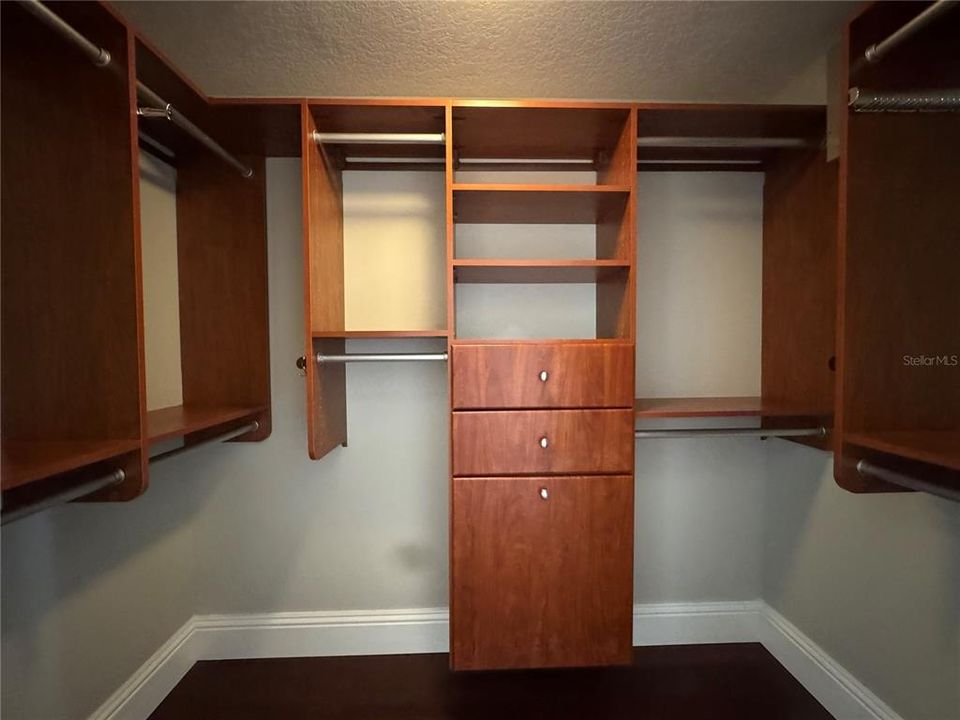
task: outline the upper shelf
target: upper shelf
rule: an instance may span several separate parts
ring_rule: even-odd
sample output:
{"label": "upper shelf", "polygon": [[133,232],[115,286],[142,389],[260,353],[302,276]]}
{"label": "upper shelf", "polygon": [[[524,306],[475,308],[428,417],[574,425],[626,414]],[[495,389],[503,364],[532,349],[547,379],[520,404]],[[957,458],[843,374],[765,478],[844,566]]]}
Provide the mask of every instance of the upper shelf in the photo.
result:
{"label": "upper shelf", "polygon": [[462,158],[511,158],[594,159],[600,154],[612,155],[631,113],[629,107],[615,105],[588,107],[545,103],[538,107],[535,103],[503,103],[480,101],[463,101],[453,103],[453,133],[456,153]]}
{"label": "upper shelf", "polygon": [[412,329],[410,330],[348,330],[326,331],[312,331],[312,339],[387,339],[410,338],[445,338],[449,335],[446,329]]}
{"label": "upper shelf", "polygon": [[458,223],[487,223],[572,224],[593,224],[618,217],[623,211],[630,193],[630,187],[621,185],[567,185],[479,184],[453,183],[454,220]]}
{"label": "upper shelf", "polygon": [[[308,102],[318,133],[395,133],[400,134],[441,133],[445,132],[445,106],[443,101],[340,100]],[[445,145],[416,143],[408,144],[356,144],[340,145],[331,143],[324,146],[327,151],[346,161],[345,169],[395,170],[400,169],[444,169]],[[408,166],[391,163],[375,163],[377,158],[408,158],[412,161]],[[425,160],[438,161],[437,163],[416,164]]]}
{"label": "upper shelf", "polygon": [[767,162],[784,150],[813,149],[820,147],[826,132],[826,112],[823,106],[759,105],[646,104],[638,105],[638,161],[640,170],[693,170],[714,169],[737,170],[762,170]]}

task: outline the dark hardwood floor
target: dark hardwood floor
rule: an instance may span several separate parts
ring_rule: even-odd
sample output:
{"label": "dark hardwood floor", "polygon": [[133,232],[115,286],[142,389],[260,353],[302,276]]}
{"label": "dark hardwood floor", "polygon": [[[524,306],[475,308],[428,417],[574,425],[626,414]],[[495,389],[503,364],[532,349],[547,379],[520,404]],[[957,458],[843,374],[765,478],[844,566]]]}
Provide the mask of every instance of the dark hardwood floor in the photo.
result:
{"label": "dark hardwood floor", "polygon": [[759,643],[635,648],[633,666],[620,668],[454,673],[448,671],[446,654],[328,658],[304,658],[198,662],[152,715],[150,720],[301,720],[481,720],[521,718],[533,720],[830,720],[830,715]]}

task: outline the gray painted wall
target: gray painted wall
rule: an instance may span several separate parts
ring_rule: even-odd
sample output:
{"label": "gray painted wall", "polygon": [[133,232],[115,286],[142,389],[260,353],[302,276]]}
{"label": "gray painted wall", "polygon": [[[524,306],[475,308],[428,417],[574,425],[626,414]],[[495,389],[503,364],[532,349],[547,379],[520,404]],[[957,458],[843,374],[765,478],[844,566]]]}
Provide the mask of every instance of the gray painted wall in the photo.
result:
{"label": "gray painted wall", "polygon": [[768,447],[763,564],[763,598],[810,637],[907,720],[955,720],[960,717],[960,505],[925,494],[854,495],[841,490],[832,479],[832,456],[794,444],[772,443]]}

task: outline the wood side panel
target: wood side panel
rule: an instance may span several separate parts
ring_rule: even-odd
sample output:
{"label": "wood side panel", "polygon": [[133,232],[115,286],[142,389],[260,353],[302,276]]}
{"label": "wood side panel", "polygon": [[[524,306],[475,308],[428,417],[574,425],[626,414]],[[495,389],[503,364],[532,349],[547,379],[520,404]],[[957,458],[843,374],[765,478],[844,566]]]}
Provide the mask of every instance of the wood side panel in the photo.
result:
{"label": "wood side panel", "polygon": [[[554,410],[454,412],[452,418],[453,442],[453,475],[461,476],[543,474],[632,473],[634,440],[633,429],[633,410]],[[548,446],[542,448],[541,440],[545,438]]]}
{"label": "wood side panel", "polygon": [[633,477],[566,477],[454,479],[452,495],[452,596],[457,611],[451,615],[451,664],[457,670],[626,664],[630,661],[632,625]]}
{"label": "wood side panel", "polygon": [[[630,407],[633,403],[634,350],[632,346],[624,344],[566,344],[458,344],[453,347],[451,359],[452,383],[452,402],[455,409]],[[541,379],[541,372],[547,373],[546,380]]]}
{"label": "wood side panel", "polygon": [[347,443],[345,366],[341,365],[318,366],[313,360],[317,352],[342,354],[345,350],[344,338],[313,338],[313,332],[344,332],[344,293],[342,213],[339,185],[333,184],[321,150],[310,138],[317,127],[305,101],[301,107],[302,135],[301,153],[303,198],[305,338],[308,451],[312,459],[320,459],[336,447]]}
{"label": "wood side panel", "polygon": [[[83,448],[125,447],[139,441],[141,429],[141,373],[135,203],[136,182],[128,75],[131,70],[126,28],[95,3],[50,3],[51,9],[112,55],[114,61],[106,70],[97,68],[16,3],[0,4],[2,35],[2,121],[0,157],[3,206],[0,254],[2,325],[2,438],[13,443],[4,451],[4,487],[7,480],[7,465],[22,440],[31,443],[29,453],[18,461],[10,477],[38,479],[61,468],[80,467],[90,457]],[[145,485],[139,452],[133,451],[109,466],[124,468],[128,480],[111,499],[126,499],[140,493]],[[68,133],[56,100],[71,97]]]}
{"label": "wood side panel", "polygon": [[[956,241],[960,231],[956,202],[960,172],[954,160],[960,150],[960,116],[949,113],[843,113],[841,120],[841,202],[839,242],[837,424],[835,475],[840,486],[855,492],[889,491],[898,489],[860,475],[854,470],[858,459],[874,459],[864,445],[877,438],[896,437],[891,453],[875,459],[882,465],[895,465],[903,459],[925,456],[943,437],[960,429],[960,370],[949,363],[960,337],[955,319],[960,315],[955,269],[960,261]],[[955,50],[957,19],[954,12],[924,30],[922,40],[898,47],[896,61],[861,70],[849,78],[849,64],[868,46],[924,9],[920,3],[874,3],[849,25],[845,32],[842,89],[853,84],[880,90],[956,87],[960,63]],[[937,482],[938,468],[915,464],[907,473]],[[941,453],[944,468],[951,467],[952,453]],[[929,365],[921,358],[934,358]]]}
{"label": "wood side panel", "polygon": [[806,414],[829,418],[833,415],[836,296],[836,245],[838,190],[838,163],[827,163],[822,151],[797,153],[785,153],[768,165],[764,188],[763,239],[761,395],[765,404],[777,407],[806,408]]}
{"label": "wood side panel", "polygon": [[259,415],[260,429],[238,439],[261,440],[270,435],[270,394],[267,264],[265,217],[265,165],[263,157],[244,157],[244,162],[254,169],[253,177],[245,178],[214,155],[201,150],[178,161],[177,219],[181,346],[184,405],[200,407],[251,406],[268,408]]}

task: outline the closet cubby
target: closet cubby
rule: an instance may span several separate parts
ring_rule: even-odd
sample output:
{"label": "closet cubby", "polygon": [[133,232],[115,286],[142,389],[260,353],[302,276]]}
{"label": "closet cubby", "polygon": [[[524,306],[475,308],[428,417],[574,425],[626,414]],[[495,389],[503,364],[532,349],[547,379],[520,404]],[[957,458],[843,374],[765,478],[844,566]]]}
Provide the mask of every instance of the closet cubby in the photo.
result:
{"label": "closet cubby", "polygon": [[112,66],[100,70],[16,3],[2,3],[2,199],[2,405],[4,506],[14,506],[45,489],[27,486],[64,473],[75,473],[89,467],[123,470],[127,479],[111,493],[120,499],[136,495],[146,486],[145,461],[140,448],[142,389],[139,358],[139,254],[135,238],[136,177],[131,162],[136,150],[131,129],[131,39],[125,26],[101,6],[90,3],[58,3],[53,6],[64,19],[111,54]]}
{"label": "closet cubby", "polygon": [[[146,435],[149,445],[181,437],[186,444],[255,420],[260,427],[255,431],[238,437],[238,441],[258,441],[270,435],[270,397],[265,213],[265,166],[263,156],[246,147],[237,157],[254,171],[248,178],[166,120],[140,117],[139,131],[143,148],[172,165],[176,171],[175,212],[175,241],[176,267],[144,268],[145,273],[165,272],[176,275],[176,293],[144,298],[154,304],[170,303],[179,310],[179,373],[181,377],[181,403],[157,405],[147,394]],[[137,78],[220,142],[229,142],[243,118],[230,117],[243,109],[210,105],[151,48],[137,42]],[[158,354],[171,351],[160,341],[146,344]],[[142,207],[142,223],[160,220],[149,216]],[[160,357],[145,356],[147,370]],[[156,329],[146,324],[148,340]],[[167,385],[178,382],[176,377],[163,379]],[[156,151],[157,144],[172,152]]]}
{"label": "closet cubby", "polygon": [[[103,3],[79,2],[36,5],[2,4],[2,17],[2,482],[5,520],[66,499],[127,501],[146,491],[151,447],[158,441],[179,438],[188,445],[256,420],[259,430],[237,439],[256,440],[270,434],[263,159],[253,145],[265,143],[259,112],[245,106],[217,109]],[[176,180],[174,283],[158,283],[174,293],[176,334],[164,328],[153,348],[179,333],[182,404],[153,410],[147,396],[147,348],[143,289],[172,268],[144,267],[140,182],[142,146],[158,156]],[[142,83],[211,136],[220,135],[227,152],[242,152],[254,175],[246,179],[166,118],[138,118],[138,91]],[[64,22],[90,42],[91,56],[57,29]],[[64,127],[63,98],[70,98],[69,123]]]}
{"label": "closet cubby", "polygon": [[[445,223],[446,105],[441,101],[397,101],[387,100],[306,101],[301,107],[306,307],[306,374],[308,398],[308,444],[311,457],[318,458],[346,441],[346,373],[342,364],[319,365],[313,361],[317,354],[344,354],[347,339],[447,338],[449,333],[446,277],[447,255]],[[388,135],[430,135],[426,142],[390,142]]]}
{"label": "closet cubby", "polygon": [[860,461],[945,488],[960,489],[960,325],[960,295],[957,284],[957,239],[960,233],[956,199],[960,181],[956,160],[960,150],[960,115],[951,111],[909,112],[860,111],[847,105],[847,91],[883,95],[889,93],[929,95],[928,90],[955,90],[960,84],[960,58],[955,50],[960,18],[955,10],[948,11],[874,63],[863,61],[866,48],[887,38],[928,8],[929,3],[876,3],[849,22],[843,50],[840,189],[841,193],[837,421],[835,476],[840,486],[855,492],[884,492],[904,489],[858,470]]}
{"label": "closet cubby", "polygon": [[[474,338],[489,335],[489,323],[472,332],[468,303],[486,303],[482,293],[465,293],[459,290],[466,285],[592,285],[596,313],[591,334],[595,339],[632,338],[633,229],[635,180],[634,114],[629,106],[538,102],[454,101],[451,108],[452,181],[450,185],[452,272],[455,300],[457,338]],[[524,326],[515,314],[510,322],[504,321],[502,339],[542,336],[534,318]],[[548,305],[573,306],[583,304],[582,292],[554,289],[539,295]],[[573,239],[562,227],[588,227],[591,237]],[[478,225],[496,226],[496,230],[483,233],[471,232]],[[523,310],[531,314],[541,310],[535,302]],[[503,241],[504,235],[515,239],[513,248]],[[531,246],[542,250],[540,257],[532,257]],[[543,229],[553,228],[555,244]],[[488,247],[497,248],[502,254],[497,258]],[[568,339],[582,338],[582,329]]]}
{"label": "closet cubby", "polygon": [[[763,173],[760,396],[699,397],[640,397],[634,403],[637,419],[737,417],[758,419],[763,427],[830,426],[833,413],[833,378],[835,291],[835,260],[837,163],[827,161],[823,147],[826,133],[825,108],[802,106],[644,104],[638,105],[637,168],[640,172],[666,173],[739,172]],[[637,343],[649,346],[659,338],[640,336]],[[797,440],[826,447],[824,438]],[[705,358],[715,349],[705,345],[701,348]]]}

